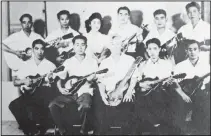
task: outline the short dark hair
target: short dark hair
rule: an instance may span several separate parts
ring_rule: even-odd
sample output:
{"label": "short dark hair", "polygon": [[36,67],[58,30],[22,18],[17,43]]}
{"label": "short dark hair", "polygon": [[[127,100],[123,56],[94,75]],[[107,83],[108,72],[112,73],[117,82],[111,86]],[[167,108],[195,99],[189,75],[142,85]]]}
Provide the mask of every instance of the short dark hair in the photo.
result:
{"label": "short dark hair", "polygon": [[161,14],[165,15],[166,18],[167,14],[166,11],[162,9],[159,9],[157,10],[153,13],[154,17],[159,14]]}
{"label": "short dark hair", "polygon": [[19,20],[21,23],[24,17],[30,18],[29,19],[32,23],[33,19],[32,21],[32,16],[29,14],[23,14],[19,19]]}
{"label": "short dark hair", "polygon": [[44,48],[46,47],[46,43],[42,40],[41,39],[38,39],[34,40],[32,44],[32,48],[34,48],[36,44],[42,44]]}
{"label": "short dark hair", "polygon": [[193,39],[186,39],[182,42],[184,42],[185,48],[185,49],[189,49],[187,48],[192,44],[196,43],[198,46],[199,47],[200,46],[198,41],[197,41]]}
{"label": "short dark hair", "polygon": [[57,13],[57,18],[60,19],[60,16],[64,14],[66,14],[68,17],[68,19],[70,15],[69,11],[65,10],[61,10],[61,11]]}
{"label": "short dark hair", "polygon": [[154,43],[160,48],[161,48],[161,44],[160,40],[156,38],[151,38],[153,39],[149,39],[146,43],[146,48],[148,48],[148,45],[152,43]]}
{"label": "short dark hair", "polygon": [[88,20],[85,21],[85,26],[88,33],[91,29],[90,24],[92,20],[96,19],[96,18],[100,20],[101,24],[102,27],[102,17],[100,13],[96,12],[94,13],[90,16]]}
{"label": "short dark hair", "polygon": [[188,13],[188,9],[191,7],[195,7],[199,10],[197,11],[200,11],[200,5],[196,2],[190,2],[192,3],[188,3],[186,6],[186,10]]}
{"label": "short dark hair", "polygon": [[130,11],[131,12],[129,8],[125,6],[124,7],[120,7],[117,11],[118,14],[120,11],[121,10],[127,10],[129,15],[130,15]]}
{"label": "short dark hair", "polygon": [[72,39],[73,45],[77,39],[81,39],[84,40],[85,44],[87,44],[87,38],[85,36],[81,35],[78,35],[76,36]]}

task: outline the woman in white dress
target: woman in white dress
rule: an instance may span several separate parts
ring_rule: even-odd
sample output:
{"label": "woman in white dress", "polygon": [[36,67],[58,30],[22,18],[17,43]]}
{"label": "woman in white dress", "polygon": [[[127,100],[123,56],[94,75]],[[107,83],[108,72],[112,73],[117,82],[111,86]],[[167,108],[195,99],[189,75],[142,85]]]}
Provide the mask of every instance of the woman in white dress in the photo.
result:
{"label": "woman in white dress", "polygon": [[[87,32],[85,35],[86,36],[88,40],[87,41],[87,47],[86,54],[91,56],[92,57],[96,58],[99,64],[106,56],[109,56],[111,52],[110,52],[109,48],[110,42],[110,37],[101,33],[100,31],[102,24],[102,17],[100,13],[95,12],[90,16],[88,20],[85,21],[85,24]],[[104,55],[100,55],[102,56],[100,57],[99,58],[100,54],[104,54],[105,52],[105,57]]]}

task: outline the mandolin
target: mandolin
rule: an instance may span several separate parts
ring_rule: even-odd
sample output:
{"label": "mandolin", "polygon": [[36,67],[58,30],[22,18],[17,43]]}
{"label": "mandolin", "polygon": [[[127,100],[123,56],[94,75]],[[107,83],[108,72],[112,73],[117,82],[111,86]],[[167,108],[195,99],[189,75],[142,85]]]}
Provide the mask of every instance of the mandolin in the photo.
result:
{"label": "mandolin", "polygon": [[[135,89],[137,91],[139,91],[140,95],[145,96],[146,96],[152,92],[153,91],[160,87],[161,84],[165,81],[167,81],[172,78],[177,79],[181,79],[185,78],[186,74],[184,73],[180,73],[182,74],[179,74],[172,76],[161,79],[158,79],[158,77],[154,78],[145,78],[140,81],[136,84]],[[140,84],[143,84],[141,83],[145,83],[150,86],[150,89],[146,90],[140,87]]]}
{"label": "mandolin", "polygon": [[79,90],[81,86],[83,86],[86,82],[87,81],[86,78],[94,74],[98,74],[107,73],[108,71],[107,67],[106,69],[100,70],[96,72],[91,73],[85,76],[71,76],[67,78],[64,80],[62,80],[62,86],[64,86],[64,88],[68,89],[70,93],[71,94],[69,95],[74,94]]}
{"label": "mandolin", "polygon": [[199,88],[203,85],[203,81],[206,77],[210,76],[210,73],[208,73],[203,76],[202,77],[194,76],[194,78],[190,79],[185,79],[183,80],[179,83],[184,92],[189,96],[191,96],[195,94],[196,94],[197,90],[201,90]]}
{"label": "mandolin", "polygon": [[48,48],[52,46],[54,47],[60,42],[63,40],[70,39],[68,38],[73,38],[74,37],[72,33],[67,33],[69,34],[64,35],[61,37],[59,37],[53,40],[46,42],[47,46],[45,47]]}
{"label": "mandolin", "polygon": [[[37,87],[41,86],[42,82],[43,84],[44,78],[49,74],[45,74],[41,76],[42,75],[36,74],[38,75],[25,77],[31,79],[36,79],[37,81],[36,83],[29,86],[24,85],[20,86],[20,89],[23,93],[28,94],[32,94],[36,91]],[[56,69],[51,72],[51,73],[55,74],[53,75],[53,79],[54,79],[58,76],[54,73],[56,73],[64,70],[64,66],[62,65],[56,68]],[[52,80],[51,83],[53,82]]]}

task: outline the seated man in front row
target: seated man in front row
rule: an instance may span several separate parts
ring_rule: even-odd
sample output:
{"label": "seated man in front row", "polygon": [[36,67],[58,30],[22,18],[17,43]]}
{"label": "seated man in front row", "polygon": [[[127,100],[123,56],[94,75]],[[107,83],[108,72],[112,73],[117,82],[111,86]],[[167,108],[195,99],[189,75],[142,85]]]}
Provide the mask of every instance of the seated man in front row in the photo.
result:
{"label": "seated man in front row", "polygon": [[[63,135],[69,135],[74,134],[73,127],[73,125],[80,125],[82,123],[78,121],[80,120],[80,116],[82,116],[84,110],[89,109],[91,102],[91,98],[93,94],[93,89],[90,85],[92,80],[95,79],[95,74],[91,75],[86,78],[87,80],[85,84],[81,86],[77,92],[72,94],[67,90],[71,88],[62,83],[68,78],[67,75],[72,76],[85,76],[94,72],[98,69],[98,65],[95,59],[91,57],[88,57],[85,53],[85,51],[87,47],[87,38],[81,35],[80,35],[73,37],[73,46],[75,53],[75,55],[71,58],[66,60],[63,65],[65,66],[64,73],[64,78],[62,78],[62,73],[60,77],[61,79],[57,81],[57,86],[62,95],[59,96],[52,101],[49,106],[53,119],[55,123],[59,129],[59,133]],[[70,82],[74,82],[76,81],[72,81]]]}
{"label": "seated man in front row", "polygon": [[93,132],[97,135],[105,134],[105,135],[109,134],[110,128],[111,127],[122,127],[123,133],[124,134],[130,134],[129,130],[124,129],[128,127],[128,125],[130,117],[129,118],[131,107],[132,109],[131,103],[123,104],[117,105],[119,106],[112,105],[108,99],[109,97],[108,92],[116,91],[115,90],[116,84],[124,78],[132,65],[134,61],[134,58],[123,53],[122,52],[121,42],[121,37],[114,37],[112,40],[111,53],[112,51],[111,56],[107,58],[102,61],[99,67],[100,69],[107,68],[108,68],[108,72],[104,74],[102,74],[102,77],[98,77],[98,81],[99,91],[94,92],[93,103],[93,107],[95,119],[94,120],[95,132]]}
{"label": "seated man in front row", "polygon": [[[149,81],[140,81],[147,78],[151,78],[153,79],[157,77],[159,79],[169,78],[170,79],[173,66],[172,65],[168,60],[160,59],[159,54],[161,49],[161,45],[160,41],[156,38],[151,38],[153,39],[149,39],[146,43],[146,50],[150,58],[142,63],[140,65],[138,69],[134,73],[131,80],[129,90],[128,88],[128,92],[130,95],[129,100],[133,99],[132,98],[133,93],[132,92],[138,81],[138,86],[142,89],[140,90],[136,89],[135,98],[135,113],[134,118],[135,116],[134,122],[135,120],[137,126],[135,127],[140,127],[141,124],[140,121],[145,121],[149,123],[154,129],[155,131],[159,126],[163,126],[165,125],[169,126],[169,123],[171,123],[171,119],[172,118],[168,119],[169,113],[167,112],[172,110],[171,106],[164,106],[168,103],[169,105],[169,103],[172,98],[167,98],[170,96],[160,90],[162,88],[158,88],[147,95],[145,96],[141,96],[141,92],[143,93],[152,88]],[[171,87],[174,90],[179,94],[184,101],[189,102],[190,102],[190,98],[184,93],[178,85],[179,84],[175,83],[176,84],[175,88]],[[169,80],[169,84],[165,84],[165,82],[163,82],[163,84],[168,86],[171,82]],[[135,129],[136,131],[138,130],[139,131],[139,129]],[[164,112],[168,114],[163,114]],[[166,91],[169,92],[169,90]],[[153,82],[152,80],[151,83]],[[157,133],[156,131],[154,132]]]}
{"label": "seated man in front row", "polygon": [[[183,90],[185,93],[189,94],[193,103],[187,105],[187,104],[182,103],[178,105],[181,110],[184,114],[180,117],[185,121],[188,122],[192,121],[192,124],[194,124],[193,129],[198,131],[193,133],[198,134],[209,134],[210,127],[209,123],[210,117],[209,111],[210,105],[210,96],[209,91],[210,93],[209,87],[210,81],[209,77],[210,69],[210,64],[209,64],[205,61],[204,61],[202,56],[200,56],[200,52],[201,50],[199,44],[196,40],[186,39],[188,40],[185,40],[186,45],[183,45],[186,47],[186,51],[188,55],[187,59],[177,64],[174,69],[174,74],[182,73],[186,73],[186,77],[185,77],[184,81],[181,81],[180,84],[183,82],[184,84],[186,79],[192,79],[196,76],[203,79],[202,80],[202,86],[199,86],[196,91],[192,96],[191,93],[194,89],[190,88]],[[200,84],[192,80],[192,82],[189,82],[190,86],[194,88],[195,87]],[[185,85],[189,85],[187,81]],[[189,132],[187,133],[191,133],[193,132]]]}
{"label": "seated man in front row", "polygon": [[[15,117],[19,125],[19,128],[27,135],[39,133],[36,127],[36,123],[41,123],[39,124],[43,127],[42,131],[44,135],[45,130],[48,129],[50,121],[48,119],[49,115],[48,117],[49,112],[48,105],[53,98],[58,94],[53,90],[52,86],[51,88],[47,86],[40,86],[40,87],[36,89],[34,93],[30,95],[26,94],[33,90],[27,90],[24,94],[10,103],[9,108],[12,113]],[[16,76],[14,76],[14,85],[22,88],[24,85],[29,86],[35,84],[40,81],[36,79],[38,78],[32,79],[26,77],[30,76],[35,76],[38,74],[42,75],[47,74],[47,78],[45,78],[45,81],[48,81],[48,76],[50,79],[50,74],[48,74],[48,73],[52,71],[56,68],[54,64],[47,60],[44,56],[45,42],[40,39],[36,39],[38,40],[33,41],[32,46],[33,54],[32,58],[25,63],[16,74]],[[32,113],[32,116],[29,115],[29,113]],[[36,119],[38,119],[42,122],[36,122],[39,120]]]}

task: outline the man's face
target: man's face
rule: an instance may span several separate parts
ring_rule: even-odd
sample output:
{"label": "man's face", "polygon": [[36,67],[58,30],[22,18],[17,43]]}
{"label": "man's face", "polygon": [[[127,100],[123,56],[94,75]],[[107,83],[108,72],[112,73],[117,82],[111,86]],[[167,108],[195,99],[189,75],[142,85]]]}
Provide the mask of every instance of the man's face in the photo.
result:
{"label": "man's face", "polygon": [[86,48],[86,44],[84,40],[82,39],[76,39],[74,44],[74,48],[75,54],[82,55],[85,53]]}
{"label": "man's face", "polygon": [[69,19],[68,15],[64,14],[60,15],[59,21],[61,26],[64,28],[67,28],[69,25]]}
{"label": "man's face", "polygon": [[147,52],[151,59],[158,59],[159,57],[159,53],[161,49],[159,48],[157,44],[153,43],[150,43],[147,48]]}
{"label": "man's face", "polygon": [[33,24],[28,17],[24,17],[22,20],[21,25],[23,30],[27,32],[30,32],[32,27],[32,23]]}
{"label": "man's face", "polygon": [[33,49],[34,56],[38,59],[41,60],[44,58],[44,46],[41,44],[36,44]]}
{"label": "man's face", "polygon": [[118,14],[118,19],[120,24],[127,24],[129,20],[130,16],[127,10],[120,10]]}
{"label": "man's face", "polygon": [[91,30],[95,31],[99,31],[99,30],[101,26],[101,21],[98,19],[96,18],[92,20],[90,24]]}
{"label": "man's face", "polygon": [[199,10],[195,7],[190,7],[188,10],[188,16],[192,23],[193,22],[198,22],[200,19],[200,14]]}
{"label": "man's face", "polygon": [[166,25],[167,19],[164,14],[158,14],[156,15],[155,15],[154,19],[155,25],[156,23],[157,28],[164,28]]}
{"label": "man's face", "polygon": [[197,44],[198,43],[194,43],[190,45],[189,44],[187,51],[187,52],[189,59],[197,59],[199,56],[200,50]]}
{"label": "man's face", "polygon": [[120,54],[121,53],[122,45],[122,41],[121,37],[116,37],[112,39],[111,44],[111,50],[112,54]]}

